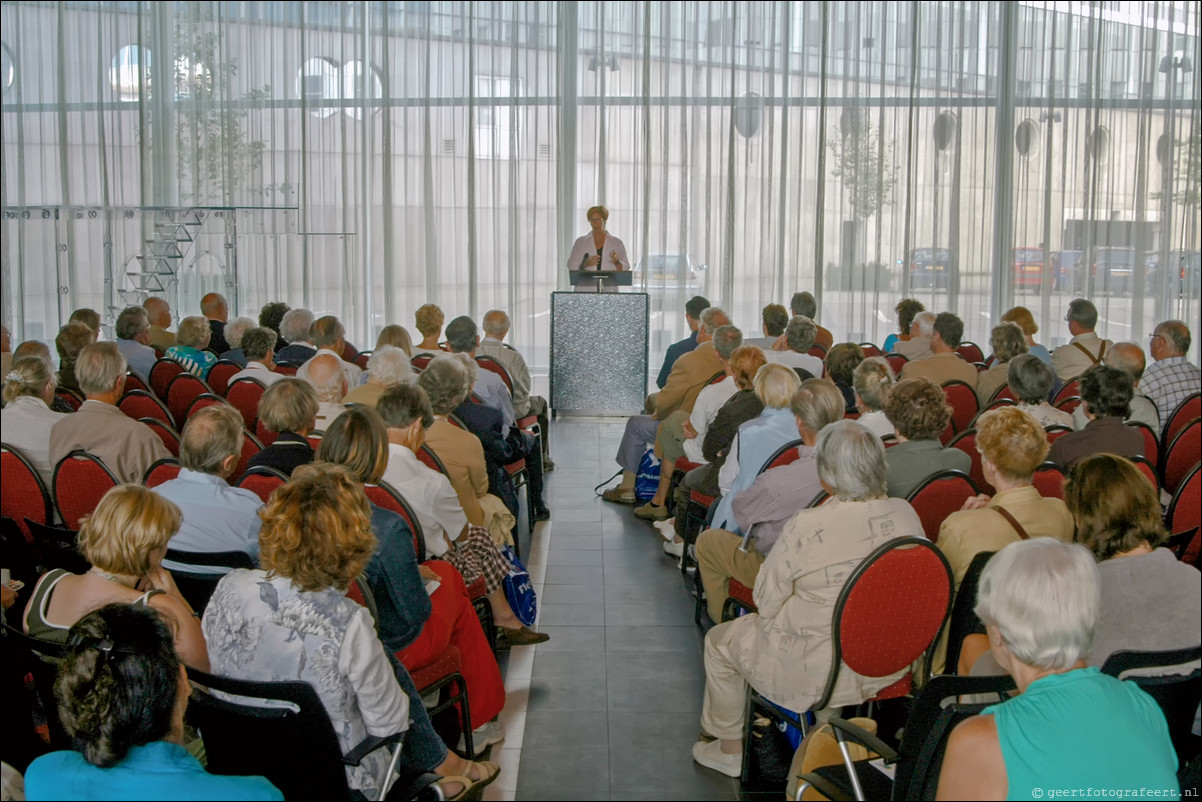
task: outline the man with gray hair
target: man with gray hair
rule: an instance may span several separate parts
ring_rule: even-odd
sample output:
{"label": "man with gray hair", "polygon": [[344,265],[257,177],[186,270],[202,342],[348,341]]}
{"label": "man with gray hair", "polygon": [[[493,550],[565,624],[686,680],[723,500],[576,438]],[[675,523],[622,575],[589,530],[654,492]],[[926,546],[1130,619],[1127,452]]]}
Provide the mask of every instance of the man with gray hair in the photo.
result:
{"label": "man with gray hair", "polygon": [[298,366],[305,363],[316,354],[316,348],[310,340],[310,333],[314,320],[314,315],[310,310],[303,308],[293,308],[284,314],[280,322],[280,335],[288,344],[277,351],[275,359],[279,362]]}
{"label": "man with gray hair", "polygon": [[920,377],[924,377],[941,386],[951,381],[962,381],[975,391],[978,377],[978,372],[975,366],[961,358],[956,351],[962,340],[964,328],[963,321],[953,313],[944,312],[936,315],[933,332],[929,339],[932,355],[924,359],[911,360],[904,364],[899,374],[899,380]]}
{"label": "man with gray hair", "polygon": [[1144,392],[1156,403],[1161,420],[1167,423],[1171,415],[1188,396],[1202,391],[1202,374],[1199,367],[1188,362],[1186,356],[1192,343],[1190,329],[1180,320],[1169,320],[1158,325],[1151,338],[1150,350],[1155,362],[1147,371],[1143,383]]}
{"label": "man with gray hair", "polygon": [[[221,404],[204,408],[191,416],[183,430],[180,447],[181,470],[178,477],[152,488],[154,492],[176,504],[182,513],[180,529],[167,544],[173,550],[200,553],[241,551],[257,562],[259,551],[258,538],[261,522],[257,514],[263,503],[255,493],[228,484],[239,462],[244,440],[242,417],[232,406]],[[164,561],[165,568],[207,574],[225,574],[230,568],[187,564]]]}
{"label": "man with gray hair", "polygon": [[[357,387],[361,382],[363,371],[358,366],[343,359],[342,355],[346,348],[345,329],[337,317],[332,315],[328,315],[315,320],[310,330],[310,339],[317,350],[314,356],[329,355],[338,359],[346,379],[347,387]],[[298,367],[297,378],[306,379],[313,359]]]}
{"label": "man with gray hair", "polygon": [[147,314],[149,321],[149,345],[154,348],[165,350],[177,344],[175,334],[168,330],[172,322],[171,308],[168,302],[163,298],[156,296],[147,297],[142,305]]}
{"label": "man with gray hair", "polygon": [[531,395],[531,376],[526,362],[521,353],[503,342],[510,330],[511,322],[506,312],[494,309],[487,312],[481,322],[485,335],[479,344],[476,355],[490,357],[506,369],[513,386],[512,401],[516,419],[520,420],[532,415],[536,417],[542,441],[544,471],[553,470],[554,466],[549,457],[549,421],[547,400],[542,397]]}
{"label": "man with gray hair", "polygon": [[[514,403],[508,388],[500,376],[486,369],[480,369],[475,372],[475,382],[470,390],[480,397],[485,403],[501,412],[503,420],[503,436],[508,438],[510,429],[516,425],[516,413]],[[462,353],[474,360],[480,340],[475,323],[468,316],[459,316],[446,325],[445,333],[449,350],[454,354]]]}
{"label": "man with gray hair", "polygon": [[[1133,379],[1133,395],[1129,406],[1130,414],[1124,418],[1124,422],[1138,422],[1149,426],[1155,433],[1160,434],[1160,418],[1156,404],[1140,388],[1140,382],[1145,372],[1146,362],[1144,352],[1137,344],[1129,342],[1118,342],[1107,350],[1103,361],[1105,365],[1121,370]],[[1072,413],[1073,428],[1077,430],[1084,429],[1088,422],[1083,404],[1079,404]]]}
{"label": "man with gray hair", "polygon": [[765,351],[765,355],[769,362],[782,364],[797,371],[804,371],[806,375],[798,374],[802,378],[821,378],[823,374],[823,359],[808,353],[815,343],[817,327],[811,318],[795,315],[789,322],[783,336],[785,346]]}
{"label": "man with gray hair", "polygon": [[901,354],[911,361],[925,359],[934,355],[931,346],[931,338],[934,332],[934,327],[936,316],[933,312],[923,311],[915,315],[910,328],[910,340],[898,340],[893,347],[893,353]]}
{"label": "man with gray hair", "polygon": [[243,351],[242,342],[245,333],[256,326],[255,322],[247,317],[237,317],[225,326],[223,333],[230,349],[218,355],[220,359],[232,361],[245,368],[247,360]]}
{"label": "man with gray hair", "polygon": [[828,330],[817,323],[817,303],[813,294],[807,291],[802,291],[794,294],[790,302],[790,308],[792,315],[806,317],[814,321],[815,327],[814,344],[818,345],[825,351],[829,351],[834,343],[833,334]]}
{"label": "man with gray hair", "polygon": [[346,411],[346,407],[341,403],[347,391],[347,381],[339,358],[330,353],[320,353],[305,365],[309,368],[305,379],[313,385],[317,395],[319,407],[313,430],[314,434],[323,434],[333,420]]}
{"label": "man with gray hair", "polygon": [[1094,366],[1101,365],[1107,349],[1113,346],[1113,342],[1098,337],[1095,331],[1098,318],[1097,308],[1087,299],[1078,298],[1071,301],[1065,318],[1072,338],[1067,344],[1056,348],[1052,355],[1052,368],[1060,379],[1066,383],[1076,379],[1088,369]]}
{"label": "man with gray hair", "polygon": [[662,390],[649,397],[648,404],[653,413],[633,416],[628,419],[616,460],[623,470],[620,485],[603,492],[603,499],[626,504],[635,504],[634,484],[640,461],[648,446],[654,443],[660,424],[678,410],[691,413],[700,392],[714,377],[725,370],[712,340],[715,332],[719,327],[731,324],[725,312],[716,307],[709,307],[700,313],[697,347],[677,359]]}
{"label": "man with gray hair", "polygon": [[274,350],[278,337],[272,329],[265,327],[253,327],[241,336],[241,349],[246,359],[245,369],[234,374],[228,380],[229,385],[240,378],[252,378],[268,387],[285,376],[274,371]]}
{"label": "man with gray hair", "polygon": [[415,378],[408,358],[404,351],[395,346],[384,345],[374,350],[368,361],[367,372],[368,380],[350,391],[343,400],[345,404],[357,403],[375,408],[378,400],[387,389],[403,383],[412,383]]}
{"label": "man with gray hair", "polygon": [[132,306],[126,308],[118,315],[114,329],[117,340],[117,346],[130,368],[146,382],[158,357],[150,346],[150,325],[146,311],[142,307]]}
{"label": "man with gray hair", "polygon": [[140,483],[145,472],[155,461],[171,456],[159,437],[146,425],[125,415],[116,405],[124,392],[127,364],[114,342],[101,342],[89,345],[80,352],[75,364],[75,374],[86,399],[77,411],[55,424],[50,434],[50,462],[55,465],[74,450],[84,450],[101,460],[122,483]]}

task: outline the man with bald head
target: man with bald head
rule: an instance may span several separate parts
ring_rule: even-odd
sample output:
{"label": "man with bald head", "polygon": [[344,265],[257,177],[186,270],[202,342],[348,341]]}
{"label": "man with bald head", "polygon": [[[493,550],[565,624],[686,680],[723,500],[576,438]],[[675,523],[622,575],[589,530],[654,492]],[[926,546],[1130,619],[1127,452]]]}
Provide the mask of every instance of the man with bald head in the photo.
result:
{"label": "man with bald head", "polygon": [[[346,348],[345,327],[335,315],[326,315],[314,321],[309,330],[309,340],[316,349],[314,356],[330,355],[338,359],[346,379],[347,387],[357,387],[361,382],[363,370],[355,364],[346,361],[342,356]],[[312,363],[312,358],[298,369],[296,376],[303,379],[308,378],[309,367]]]}
{"label": "man with bald head", "polygon": [[231,349],[224,336],[224,330],[229,313],[228,304],[224,296],[218,293],[208,293],[201,298],[201,312],[208,322],[211,332],[210,342],[207,349],[215,354],[220,355]]}
{"label": "man with bald head", "polygon": [[1199,367],[1188,362],[1185,357],[1191,346],[1191,334],[1189,328],[1180,320],[1169,320],[1158,325],[1151,336],[1150,351],[1155,363],[1147,370],[1143,384],[1144,391],[1157,405],[1161,420],[1166,422],[1179,405],[1189,396],[1202,391],[1202,374]]}
{"label": "man with bald head", "polygon": [[[1148,425],[1155,432],[1160,433],[1160,419],[1156,404],[1140,389],[1140,383],[1145,371],[1145,354],[1139,346],[1131,342],[1119,342],[1110,347],[1105,353],[1103,364],[1122,371],[1131,377],[1133,382],[1133,396],[1129,406],[1130,413],[1123,421],[1128,422],[1138,422]],[[1081,404],[1072,413],[1074,429],[1079,430],[1083,429],[1089,421]]]}
{"label": "man with bald head", "polygon": [[304,378],[315,387],[319,405],[313,433],[322,434],[337,417],[346,411],[346,407],[341,403],[348,389],[347,379],[343,371],[341,358],[329,353],[320,353],[307,363],[307,374]]}
{"label": "man with bald head", "polygon": [[175,333],[168,331],[172,323],[171,309],[169,303],[161,297],[150,296],[142,304],[147,314],[150,326],[149,331],[149,344],[154,348],[165,350],[177,344]]}

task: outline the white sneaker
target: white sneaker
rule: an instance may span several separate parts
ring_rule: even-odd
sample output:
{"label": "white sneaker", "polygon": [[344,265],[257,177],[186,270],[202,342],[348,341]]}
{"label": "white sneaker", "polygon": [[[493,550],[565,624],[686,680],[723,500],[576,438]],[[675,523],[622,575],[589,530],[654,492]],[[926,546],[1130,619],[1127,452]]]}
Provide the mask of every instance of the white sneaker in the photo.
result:
{"label": "white sneaker", "polygon": [[685,545],[683,541],[675,542],[667,539],[663,545],[663,551],[667,554],[675,557],[679,559],[682,557]]}
{"label": "white sneaker", "polygon": [[654,523],[654,527],[666,541],[672,541],[676,536],[674,518],[663,521],[658,521]]}
{"label": "white sneaker", "polygon": [[[473,757],[480,755],[490,746],[502,742],[506,735],[505,730],[499,722],[493,721],[485,724],[480,727],[473,729]],[[458,751],[463,752],[467,749],[465,739],[461,733],[457,747]]]}
{"label": "white sneaker", "polygon": [[728,776],[737,778],[741,776],[742,754],[727,754],[721,751],[721,742],[716,740],[711,742],[699,741],[694,744],[692,751],[694,761],[703,766]]}

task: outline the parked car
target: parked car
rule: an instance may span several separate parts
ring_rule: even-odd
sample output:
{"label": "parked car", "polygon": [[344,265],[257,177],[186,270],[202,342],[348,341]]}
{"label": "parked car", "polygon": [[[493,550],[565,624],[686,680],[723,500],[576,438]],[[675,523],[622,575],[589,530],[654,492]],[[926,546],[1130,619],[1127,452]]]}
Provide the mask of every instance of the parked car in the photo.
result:
{"label": "parked car", "polygon": [[959,285],[959,278],[955,252],[944,248],[916,248],[911,250],[904,266],[909,275],[909,285],[911,289],[931,288],[948,290]]}
{"label": "parked car", "polygon": [[[1170,251],[1169,262],[1171,266],[1170,285],[1170,293],[1180,296],[1198,296],[1202,285],[1202,252],[1194,251]],[[1148,262],[1149,266],[1146,275],[1146,294],[1150,296],[1155,294],[1158,278],[1158,255],[1150,255]],[[1177,278],[1175,287],[1173,287],[1173,277]]]}
{"label": "parked car", "polygon": [[1091,249],[1088,263],[1088,273],[1079,270],[1079,278],[1084,277],[1092,284],[1093,291],[1098,294],[1116,293],[1131,294],[1134,286],[1136,261],[1135,248],[1124,246],[1117,247],[1107,246],[1098,246]]}
{"label": "parked car", "polygon": [[1044,266],[1044,252],[1042,248],[1021,247],[1013,249],[1014,283],[1015,287],[1036,287],[1041,286]]}
{"label": "parked car", "polygon": [[695,263],[688,254],[649,254],[640,259],[634,268],[632,278],[635,290],[640,290],[645,287],[647,292],[679,292],[691,295],[702,293],[705,285],[704,276],[706,265]]}

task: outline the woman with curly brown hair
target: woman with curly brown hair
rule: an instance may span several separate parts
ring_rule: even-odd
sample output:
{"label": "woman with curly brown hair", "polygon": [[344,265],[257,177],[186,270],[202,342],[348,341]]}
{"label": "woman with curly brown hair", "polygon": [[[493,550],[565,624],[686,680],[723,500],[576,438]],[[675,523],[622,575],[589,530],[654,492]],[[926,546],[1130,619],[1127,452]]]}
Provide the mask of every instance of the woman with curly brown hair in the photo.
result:
{"label": "woman with curly brown hair", "polygon": [[899,381],[889,393],[883,409],[889,422],[893,424],[899,442],[886,450],[886,461],[888,468],[888,496],[906,499],[929,476],[945,470],[958,470],[968,473],[971,468],[971,457],[960,450],[944,448],[939,439],[951,420],[952,411],[941,388],[929,379],[918,377]]}

